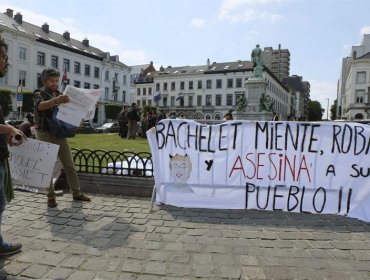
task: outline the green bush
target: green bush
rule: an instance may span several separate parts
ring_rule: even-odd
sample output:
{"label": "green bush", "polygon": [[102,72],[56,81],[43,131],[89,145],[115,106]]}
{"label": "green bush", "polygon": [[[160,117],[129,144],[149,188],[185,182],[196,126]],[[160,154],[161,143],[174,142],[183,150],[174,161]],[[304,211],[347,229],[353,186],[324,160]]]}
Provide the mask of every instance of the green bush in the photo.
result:
{"label": "green bush", "polygon": [[119,113],[122,109],[123,105],[122,104],[118,104],[110,103],[109,104],[105,104],[105,115],[106,119],[113,119],[113,120],[117,119],[118,112]]}
{"label": "green bush", "polygon": [[11,91],[6,89],[0,89],[0,104],[5,117],[12,111],[12,106]]}

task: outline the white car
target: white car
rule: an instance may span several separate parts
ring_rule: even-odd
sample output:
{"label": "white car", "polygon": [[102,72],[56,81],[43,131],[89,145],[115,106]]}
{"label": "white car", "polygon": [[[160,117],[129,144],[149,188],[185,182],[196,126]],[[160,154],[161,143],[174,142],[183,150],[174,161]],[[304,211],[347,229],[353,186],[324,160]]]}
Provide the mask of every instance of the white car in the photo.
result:
{"label": "white car", "polygon": [[[106,168],[102,168],[101,172],[104,174],[104,173],[108,174],[127,175],[129,174],[129,168],[130,170],[130,175],[137,176],[144,176],[150,177],[153,176],[152,166],[152,162],[151,159],[143,158],[137,157],[139,156],[136,156],[132,157],[128,157],[128,160],[126,161],[112,163],[108,163],[107,167]],[[145,175],[144,174],[144,165],[146,170],[145,171]]]}

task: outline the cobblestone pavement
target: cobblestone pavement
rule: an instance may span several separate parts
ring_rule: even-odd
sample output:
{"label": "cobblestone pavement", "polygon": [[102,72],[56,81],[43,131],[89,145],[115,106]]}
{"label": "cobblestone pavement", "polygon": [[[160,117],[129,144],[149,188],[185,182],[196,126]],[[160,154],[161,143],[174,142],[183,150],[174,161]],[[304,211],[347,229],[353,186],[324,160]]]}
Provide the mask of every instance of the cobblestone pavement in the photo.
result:
{"label": "cobblestone pavement", "polygon": [[5,215],[2,229],[6,240],[23,242],[23,252],[2,260],[1,279],[66,279],[70,280],[107,279],[146,279],[352,279],[370,279],[370,224],[353,219],[330,215],[296,214],[295,213],[240,210],[185,209],[167,206],[155,207],[153,212],[149,213],[150,200],[130,197],[94,196],[91,203],[73,202],[70,193],[58,198],[58,209],[50,209],[46,208],[46,196],[17,191],[15,200],[8,205]]}

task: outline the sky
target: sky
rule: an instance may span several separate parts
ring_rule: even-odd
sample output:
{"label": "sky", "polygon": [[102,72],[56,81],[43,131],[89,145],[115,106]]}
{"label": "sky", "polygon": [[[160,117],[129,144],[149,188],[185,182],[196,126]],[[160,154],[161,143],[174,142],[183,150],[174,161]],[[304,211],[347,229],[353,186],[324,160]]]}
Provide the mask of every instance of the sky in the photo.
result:
{"label": "sky", "polygon": [[251,51],[258,43],[262,48],[267,47],[289,49],[291,56],[290,74],[300,76],[311,84],[310,100],[318,100],[326,111],[329,98],[329,109],[336,98],[337,84],[341,67],[342,58],[349,56],[352,45],[360,45],[364,34],[370,34],[370,0],[65,0],[56,2],[48,0],[1,0],[0,11],[4,12],[9,8],[21,13],[24,21],[40,26],[45,23],[49,24],[50,30],[60,33],[68,30],[72,38],[80,40],[88,38],[91,45],[114,55],[119,55],[120,61],[128,65],[148,64],[151,60],[156,67],[167,66],[204,65],[209,57],[211,62],[227,62],[241,60],[250,60]]}

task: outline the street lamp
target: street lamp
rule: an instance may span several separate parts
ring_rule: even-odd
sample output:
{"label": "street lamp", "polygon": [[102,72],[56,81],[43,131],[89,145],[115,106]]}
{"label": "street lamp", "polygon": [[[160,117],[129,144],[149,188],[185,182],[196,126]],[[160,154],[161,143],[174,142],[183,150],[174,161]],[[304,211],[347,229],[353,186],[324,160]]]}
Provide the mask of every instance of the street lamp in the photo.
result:
{"label": "street lamp", "polygon": [[329,120],[328,116],[329,112],[329,98],[325,98],[327,99],[327,120]]}

